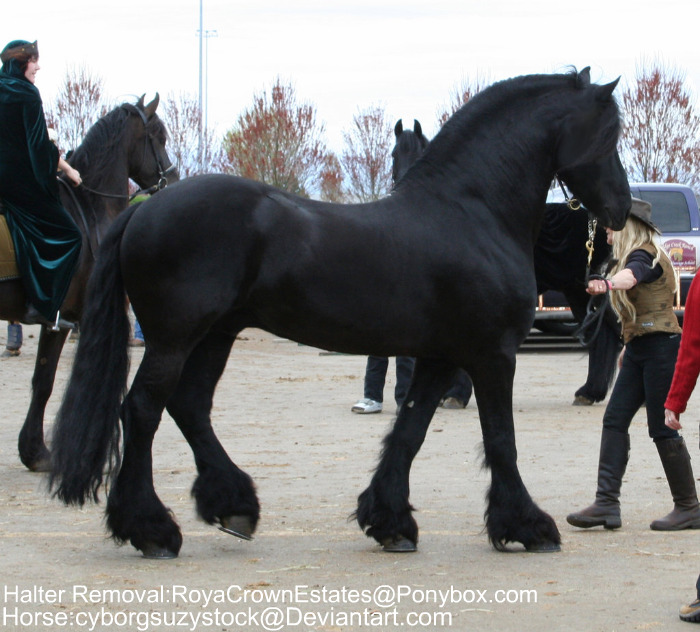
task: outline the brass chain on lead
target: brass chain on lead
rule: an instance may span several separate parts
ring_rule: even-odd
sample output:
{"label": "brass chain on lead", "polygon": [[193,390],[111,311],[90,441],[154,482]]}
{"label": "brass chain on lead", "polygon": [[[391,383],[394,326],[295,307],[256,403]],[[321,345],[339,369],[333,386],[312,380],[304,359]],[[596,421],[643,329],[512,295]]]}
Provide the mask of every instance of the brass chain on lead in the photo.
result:
{"label": "brass chain on lead", "polygon": [[586,243],[586,248],[588,253],[587,262],[587,270],[589,273],[591,267],[594,250],[594,240],[597,227],[597,219],[589,214],[588,225],[588,240]]}

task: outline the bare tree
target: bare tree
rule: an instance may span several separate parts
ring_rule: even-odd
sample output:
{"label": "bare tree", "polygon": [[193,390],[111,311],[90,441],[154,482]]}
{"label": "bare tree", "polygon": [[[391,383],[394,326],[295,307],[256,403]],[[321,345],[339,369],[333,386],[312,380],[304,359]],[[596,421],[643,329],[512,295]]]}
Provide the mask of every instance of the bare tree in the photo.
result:
{"label": "bare tree", "polygon": [[693,99],[685,87],[685,74],[657,62],[648,67],[637,68],[636,83],[626,88],[622,95],[622,110],[625,123],[621,139],[622,159],[630,179],[636,181],[677,182],[686,184],[697,189],[700,184],[700,122]]}
{"label": "bare tree", "polygon": [[85,67],[68,68],[63,85],[53,104],[47,108],[46,116],[48,125],[56,130],[58,137],[58,143],[62,150],[75,149],[82,141],[88,129],[102,116],[108,111],[108,104],[104,95],[104,81],[99,75],[95,75]]}
{"label": "bare tree", "polygon": [[391,153],[393,132],[391,124],[387,120],[384,108],[380,106],[372,106],[359,112],[354,117],[351,129],[342,133],[345,146],[340,162],[349,180],[349,194],[355,200],[362,202],[373,201],[388,194],[391,188]]}
{"label": "bare tree", "polygon": [[181,178],[203,173],[209,173],[220,169],[223,158],[221,144],[211,129],[203,129],[202,133],[201,160],[200,151],[199,127],[202,119],[202,114],[196,97],[187,94],[181,93],[177,95],[168,95],[163,104],[162,118],[169,132],[168,152],[177,166]]}
{"label": "bare tree", "polygon": [[341,166],[337,156],[333,153],[328,153],[325,160],[325,164],[320,173],[319,194],[319,198],[324,201],[341,203],[346,201],[346,194],[343,185],[343,179]]}
{"label": "bare tree", "polygon": [[455,85],[450,93],[448,103],[442,106],[437,115],[438,122],[439,126],[444,125],[451,116],[479,92],[487,87],[491,82],[478,76],[473,82],[464,77],[459,84]]}
{"label": "bare tree", "polygon": [[293,85],[285,85],[277,78],[268,95],[266,91],[254,97],[252,107],[239,116],[236,125],[225,134],[223,144],[228,171],[272,185],[300,195],[309,195],[320,190],[322,173],[328,165],[328,151],[322,138],[325,129],[323,124],[317,122],[315,106],[307,103],[298,103]]}

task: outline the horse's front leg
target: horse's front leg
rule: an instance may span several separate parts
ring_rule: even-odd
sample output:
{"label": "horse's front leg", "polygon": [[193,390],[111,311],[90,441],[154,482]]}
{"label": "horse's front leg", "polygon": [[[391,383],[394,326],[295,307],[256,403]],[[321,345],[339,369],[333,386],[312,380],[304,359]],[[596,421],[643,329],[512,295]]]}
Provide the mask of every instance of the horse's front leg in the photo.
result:
{"label": "horse's front leg", "polygon": [[512,408],[512,395],[515,360],[502,355],[484,360],[470,372],[478,405],[484,443],[485,466],[491,468],[491,483],[487,496],[488,505],[485,514],[487,530],[490,542],[498,550],[505,551],[507,542],[521,542],[529,552],[560,551],[560,534],[553,519],[536,505],[528,493],[518,470]]}
{"label": "horse's front leg", "polygon": [[45,472],[50,470],[50,454],[45,444],[43,424],[46,406],[52,393],[58,362],[68,333],[65,329],[58,332],[51,332],[42,326],[32,382],[32,395],[29,409],[24,423],[20,431],[18,441],[18,448],[21,461],[29,470],[37,472]]}
{"label": "horse's front leg", "polygon": [[418,359],[416,363],[411,386],[392,429],[385,439],[379,464],[368,488],[359,496],[356,517],[361,528],[383,546],[386,551],[395,552],[415,551],[418,539],[418,527],[411,513],[413,509],[409,501],[409,479],[412,462],[422,445],[432,418],[440,400],[456,373],[456,367],[444,363]]}
{"label": "horse's front leg", "polygon": [[186,363],[175,392],[167,404],[167,409],[179,427],[193,451],[198,472],[192,491],[200,517],[209,524],[218,523],[223,531],[247,540],[252,539],[260,514],[260,506],[251,477],[232,462],[216,436],[212,427],[210,416],[215,388],[225,368],[235,336],[226,334],[209,332],[192,353]]}

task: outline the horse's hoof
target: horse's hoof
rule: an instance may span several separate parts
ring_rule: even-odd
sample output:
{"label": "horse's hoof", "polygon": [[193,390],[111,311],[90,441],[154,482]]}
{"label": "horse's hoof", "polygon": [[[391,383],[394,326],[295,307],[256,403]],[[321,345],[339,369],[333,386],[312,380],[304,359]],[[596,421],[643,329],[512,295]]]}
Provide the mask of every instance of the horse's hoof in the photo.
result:
{"label": "horse's hoof", "polygon": [[51,471],[51,464],[50,459],[41,459],[27,466],[31,472],[40,473],[46,473]]}
{"label": "horse's hoof", "polygon": [[592,406],[595,402],[591,399],[585,396],[581,395],[576,395],[572,404],[574,406]]}
{"label": "horse's hoof", "polygon": [[39,450],[33,450],[31,456],[25,456],[24,457],[20,449],[20,461],[32,472],[40,473],[51,472],[51,455],[48,449],[43,445]]}
{"label": "horse's hoof", "polygon": [[142,549],[143,558],[149,559],[166,560],[178,558],[178,553],[161,546],[153,544],[146,544]]}
{"label": "horse's hoof", "polygon": [[417,549],[416,543],[402,536],[399,536],[395,538],[387,538],[381,542],[384,551],[394,553],[400,553],[415,552]]}
{"label": "horse's hoof", "polygon": [[540,543],[535,543],[525,547],[527,552],[540,553],[561,552],[561,545],[553,542],[542,542]]}
{"label": "horse's hoof", "polygon": [[221,518],[219,529],[224,532],[248,541],[253,539],[253,529],[251,521],[248,516],[230,516]]}

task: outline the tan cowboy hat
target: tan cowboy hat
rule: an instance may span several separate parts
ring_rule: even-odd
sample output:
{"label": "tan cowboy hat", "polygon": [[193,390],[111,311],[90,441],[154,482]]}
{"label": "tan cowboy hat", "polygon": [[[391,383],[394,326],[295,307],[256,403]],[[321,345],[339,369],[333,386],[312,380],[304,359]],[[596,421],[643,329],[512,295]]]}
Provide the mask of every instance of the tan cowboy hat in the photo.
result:
{"label": "tan cowboy hat", "polygon": [[662,235],[661,230],[651,221],[652,205],[647,201],[632,197],[632,202],[630,212],[630,216],[634,217],[654,230],[657,234]]}

